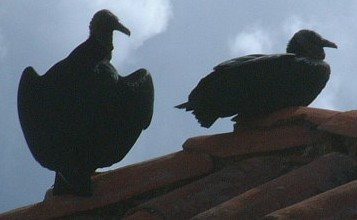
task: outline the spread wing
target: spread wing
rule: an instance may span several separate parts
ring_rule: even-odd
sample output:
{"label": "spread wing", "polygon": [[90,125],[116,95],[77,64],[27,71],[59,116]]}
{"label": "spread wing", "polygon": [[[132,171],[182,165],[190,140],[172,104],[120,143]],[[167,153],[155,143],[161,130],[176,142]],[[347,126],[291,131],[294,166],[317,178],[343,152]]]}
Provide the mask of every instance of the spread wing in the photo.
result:
{"label": "spread wing", "polygon": [[140,69],[129,75],[124,78],[125,84],[126,89],[124,94],[126,97],[127,109],[131,123],[136,127],[141,130],[145,129],[150,125],[153,114],[154,94],[154,88],[152,78],[150,73],[145,69]]}
{"label": "spread wing", "polygon": [[91,155],[95,155],[95,160],[96,165],[101,167],[110,165],[121,160],[129,151],[133,146],[139,137],[142,131],[148,127],[151,121],[153,113],[154,89],[151,76],[148,71],[141,69],[125,77],[119,76],[115,68],[108,62],[102,62],[96,68],[91,77],[86,79],[88,84],[85,86],[86,90],[83,92],[85,101],[86,121],[87,126],[82,127],[87,132],[85,136],[91,139],[91,144],[86,145],[86,152],[92,151]]}
{"label": "spread wing", "polygon": [[39,159],[34,155],[38,155],[40,149],[36,148],[38,145],[37,143],[38,141],[35,135],[40,130],[41,122],[40,114],[39,110],[40,104],[38,97],[38,91],[40,87],[39,85],[40,77],[32,67],[27,67],[23,72],[20,81],[18,91],[18,113],[21,126],[25,136],[27,142],[31,152],[35,157],[37,161]]}
{"label": "spread wing", "polygon": [[[108,62],[105,62],[98,65],[97,74],[95,80],[89,80],[94,83],[87,87],[92,88],[90,94],[90,100],[96,101],[92,104],[92,108],[100,107],[101,111],[109,111],[110,118],[107,119],[111,121],[110,123],[116,123],[119,131],[125,129],[125,130],[132,129],[141,131],[149,126],[153,115],[154,89],[152,78],[150,73],[145,69],[140,69],[132,73],[125,77],[118,76],[116,69]],[[104,112],[101,112],[95,115],[109,115]],[[103,121],[104,118],[98,120]]]}
{"label": "spread wing", "polygon": [[61,80],[54,80],[51,78],[46,78],[46,75],[40,77],[32,67],[28,67],[23,71],[18,90],[18,112],[21,125],[26,141],[33,156],[41,165],[50,169],[55,170],[62,166],[62,162],[71,156],[71,152],[74,148],[71,142],[80,141],[85,138],[83,134],[85,131],[81,111],[76,111],[79,107],[75,105],[74,95],[68,95],[74,93],[66,88],[71,86],[66,84]]}

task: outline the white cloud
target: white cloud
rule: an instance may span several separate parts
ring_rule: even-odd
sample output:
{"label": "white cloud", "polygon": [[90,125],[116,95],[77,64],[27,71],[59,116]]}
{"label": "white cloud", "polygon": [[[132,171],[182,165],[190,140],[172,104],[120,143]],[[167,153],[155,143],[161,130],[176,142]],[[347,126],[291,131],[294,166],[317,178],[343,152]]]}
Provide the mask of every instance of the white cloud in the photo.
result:
{"label": "white cloud", "polygon": [[292,36],[294,33],[303,28],[307,28],[305,24],[300,17],[294,15],[289,17],[284,21],[283,20],[282,28],[285,34]]}
{"label": "white cloud", "polygon": [[270,51],[271,51],[272,45],[272,44],[269,33],[265,31],[261,28],[253,28],[255,29],[250,29],[241,31],[234,39],[234,40],[230,42],[230,47],[231,55],[235,56],[239,55],[239,56],[247,54],[258,53],[266,53]]}
{"label": "white cloud", "polygon": [[[293,34],[302,29],[312,29],[314,30],[316,26],[320,26],[322,25],[318,25],[312,20],[306,21],[308,20],[304,20],[300,17],[295,15],[291,15],[293,16],[289,16],[286,20],[284,20],[281,26],[282,27],[282,31],[288,36],[293,36]],[[316,31],[318,31],[317,29]]]}
{"label": "white cloud", "polygon": [[285,40],[286,44],[295,32],[301,29],[315,29],[316,26],[320,26],[315,22],[311,20],[307,21],[296,15],[291,15],[276,25],[272,27],[262,27],[262,25],[255,25],[255,26],[246,28],[239,32],[233,40],[229,40],[229,48],[232,56],[240,56],[248,54],[257,53],[280,53],[277,51],[284,52],[279,50],[286,45],[281,43]]}

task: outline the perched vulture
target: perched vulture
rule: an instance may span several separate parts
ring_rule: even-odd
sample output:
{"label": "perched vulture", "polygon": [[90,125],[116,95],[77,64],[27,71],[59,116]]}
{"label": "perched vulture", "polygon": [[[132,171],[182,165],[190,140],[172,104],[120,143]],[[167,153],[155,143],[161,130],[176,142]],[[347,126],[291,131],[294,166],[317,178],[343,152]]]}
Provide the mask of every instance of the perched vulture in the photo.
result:
{"label": "perched vulture", "polygon": [[292,106],[307,106],[313,101],[325,86],[329,78],[330,72],[330,68],[328,64],[323,61],[325,57],[324,47],[338,48],[336,44],[325,39],[315,32],[311,30],[299,30],[292,38],[288,44],[285,54],[273,54],[269,55],[261,54],[253,54],[229,60],[214,67],[214,71],[202,79],[189,95],[188,102],[175,107],[193,112],[201,126],[208,128],[220,117],[227,117],[237,115],[241,118],[247,118],[261,116],[265,115],[279,109]]}
{"label": "perched vulture", "polygon": [[72,51],[67,57],[53,66],[44,75],[39,76],[32,67],[28,67],[23,71],[18,90],[18,113],[24,135],[30,150],[35,159],[43,166],[56,172],[56,176],[53,191],[53,195],[70,194],[82,196],[88,196],[92,194],[91,183],[91,175],[97,168],[109,166],[123,159],[135,143],[141,132],[149,126],[153,112],[154,90],[150,73],[143,68],[125,77],[120,76],[110,62],[113,48],[112,39],[114,29],[130,36],[130,31],[120,23],[118,18],[108,10],[100,10],[93,17],[89,25],[90,33],[89,38]]}

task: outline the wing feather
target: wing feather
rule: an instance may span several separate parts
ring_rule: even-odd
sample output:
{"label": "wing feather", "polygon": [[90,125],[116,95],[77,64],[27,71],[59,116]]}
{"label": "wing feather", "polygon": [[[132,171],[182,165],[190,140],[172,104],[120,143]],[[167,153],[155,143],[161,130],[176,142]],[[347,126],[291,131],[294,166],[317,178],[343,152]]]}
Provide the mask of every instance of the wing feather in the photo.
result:
{"label": "wing feather", "polygon": [[277,54],[271,55],[253,54],[255,55],[250,55],[233,59],[222,63],[218,65],[214,68],[214,71],[202,79],[190,95],[189,99],[194,100],[197,95],[201,96],[205,95],[208,99],[212,97],[206,94],[219,94],[223,96],[225,95],[220,93],[222,92],[226,94],[233,93],[231,94],[241,93],[248,88],[259,87],[264,78],[269,77],[275,77],[274,73],[278,67],[279,68],[278,64],[284,63],[297,57],[293,54]]}
{"label": "wing feather", "polygon": [[213,72],[203,78],[189,96],[189,105],[193,110],[196,117],[204,127],[208,127],[219,117],[224,117],[231,116],[239,112],[243,112],[247,109],[253,109],[260,112],[260,106],[265,106],[270,99],[270,95],[274,96],[282,90],[284,85],[279,85],[282,81],[293,80],[293,78],[288,70],[289,66],[297,57],[293,54],[276,54],[270,55],[255,54],[233,59],[222,63],[216,66]]}

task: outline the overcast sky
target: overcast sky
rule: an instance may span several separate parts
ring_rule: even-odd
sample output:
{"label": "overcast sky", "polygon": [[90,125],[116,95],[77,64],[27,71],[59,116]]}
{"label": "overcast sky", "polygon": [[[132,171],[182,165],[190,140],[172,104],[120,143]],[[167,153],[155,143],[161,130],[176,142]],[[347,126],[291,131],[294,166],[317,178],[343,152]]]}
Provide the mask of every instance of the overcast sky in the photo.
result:
{"label": "overcast sky", "polygon": [[146,68],[152,73],[155,86],[155,112],[151,125],[141,136],[133,148],[124,160],[109,168],[112,169],[163,155],[180,150],[183,142],[189,137],[206,134],[228,132],[232,130],[232,124],[229,119],[218,120],[210,129],[201,128],[192,114],[172,108],[176,105],[186,101],[188,95],[202,77],[208,74],[214,66],[225,60],[250,53],[284,53],[288,41],[297,30],[304,28],[312,29],[339,45],[338,49],[326,49],[326,60],[331,66],[332,74],[327,86],[312,105],[316,107],[342,110],[357,109],[356,85],[357,35],[357,1],[349,0],[342,1],[280,0],[271,1],[203,0],[89,0],[59,0],[55,1],[41,0],[0,0],[0,7],[0,159],[0,212],[41,201],[47,189],[54,183],[54,173],[42,167],[34,160],[27,147],[19,124],[16,105],[16,97],[19,79],[24,68],[31,65],[41,74],[45,73],[52,65],[64,58],[78,45],[88,37],[88,24],[94,13],[103,8],[111,9],[130,30],[132,34],[130,38],[117,32],[114,36],[114,49],[112,62],[121,74],[126,75],[142,67]]}

